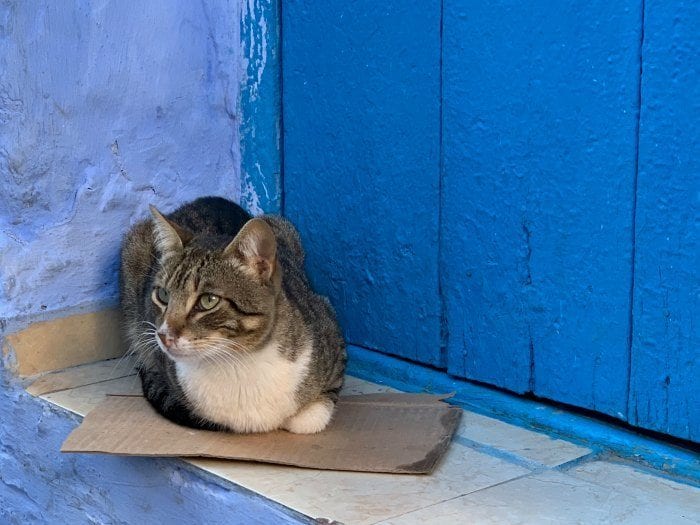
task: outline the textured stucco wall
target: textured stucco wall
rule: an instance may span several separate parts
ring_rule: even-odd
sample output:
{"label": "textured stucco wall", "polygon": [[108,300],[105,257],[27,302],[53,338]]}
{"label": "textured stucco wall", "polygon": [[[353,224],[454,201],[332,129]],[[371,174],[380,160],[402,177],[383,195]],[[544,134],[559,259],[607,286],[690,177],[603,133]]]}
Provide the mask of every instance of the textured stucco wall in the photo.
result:
{"label": "textured stucco wall", "polygon": [[198,195],[221,194],[237,200],[240,196],[240,162],[237,109],[241,71],[240,0],[204,2],[67,2],[0,0],[0,319],[4,327],[20,318],[30,318],[66,308],[115,301],[119,238],[129,224],[146,214],[148,202],[167,210]]}

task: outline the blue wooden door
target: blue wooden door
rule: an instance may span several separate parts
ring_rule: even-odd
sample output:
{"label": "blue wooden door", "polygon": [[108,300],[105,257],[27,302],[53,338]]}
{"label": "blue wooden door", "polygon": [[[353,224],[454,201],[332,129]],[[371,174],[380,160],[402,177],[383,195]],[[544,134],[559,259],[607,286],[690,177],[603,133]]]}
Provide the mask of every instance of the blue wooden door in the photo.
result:
{"label": "blue wooden door", "polygon": [[698,170],[700,124],[699,7],[687,3],[653,0],[533,2],[437,0],[370,2],[288,0],[283,4],[284,212],[298,225],[308,252],[308,269],[317,288],[332,299],[349,343],[442,368],[453,375],[594,410],[640,426],[697,441],[700,436],[698,327]]}
{"label": "blue wooden door", "polygon": [[399,0],[386,2],[333,0],[321,2],[285,1],[283,6],[284,122],[284,213],[298,225],[306,247],[309,272],[318,289],[332,298],[349,343],[436,365],[440,363],[440,312],[438,266],[440,151],[440,0]]}

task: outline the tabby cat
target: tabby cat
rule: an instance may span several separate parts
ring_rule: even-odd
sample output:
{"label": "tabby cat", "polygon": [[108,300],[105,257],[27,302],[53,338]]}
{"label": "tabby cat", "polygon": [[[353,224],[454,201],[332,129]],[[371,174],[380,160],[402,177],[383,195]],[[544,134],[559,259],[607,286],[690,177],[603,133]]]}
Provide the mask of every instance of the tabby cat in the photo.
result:
{"label": "tabby cat", "polygon": [[122,245],[120,283],[123,318],[130,351],[136,355],[144,395],[160,414],[179,424],[197,428],[228,430],[238,432],[263,432],[282,428],[295,433],[314,433],[323,430],[330,422],[342,383],[346,360],[345,345],[329,302],[312,291],[303,269],[304,255],[298,234],[289,222],[275,215],[253,218],[235,203],[216,197],[204,197],[190,203],[165,216],[151,206],[153,218],[136,224],[126,236]]}

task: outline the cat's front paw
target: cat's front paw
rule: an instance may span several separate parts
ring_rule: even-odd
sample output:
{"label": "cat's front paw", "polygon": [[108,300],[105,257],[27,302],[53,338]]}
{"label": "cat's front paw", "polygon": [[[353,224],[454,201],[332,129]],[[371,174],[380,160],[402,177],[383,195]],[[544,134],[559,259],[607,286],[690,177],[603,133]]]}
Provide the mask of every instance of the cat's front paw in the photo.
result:
{"label": "cat's front paw", "polygon": [[299,412],[285,421],[283,428],[293,433],[302,434],[310,434],[317,433],[325,429],[332,417],[335,404],[328,399],[322,399],[311,403],[302,408]]}

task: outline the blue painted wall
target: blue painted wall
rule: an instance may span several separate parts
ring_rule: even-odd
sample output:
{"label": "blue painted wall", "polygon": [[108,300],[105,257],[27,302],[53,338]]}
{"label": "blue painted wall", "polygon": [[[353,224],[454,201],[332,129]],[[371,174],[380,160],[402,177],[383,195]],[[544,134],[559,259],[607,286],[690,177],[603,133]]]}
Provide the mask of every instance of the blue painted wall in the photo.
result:
{"label": "blue painted wall", "polygon": [[634,424],[700,442],[700,300],[700,37],[700,4],[696,2],[645,0],[645,11],[639,156],[639,172],[636,215],[636,246],[634,285],[634,333],[632,350],[629,419]]}
{"label": "blue painted wall", "polygon": [[115,301],[116,295],[116,266],[120,237],[131,222],[146,215],[149,202],[167,209],[202,194],[223,194],[238,200],[241,189],[238,104],[241,74],[240,7],[238,0],[199,3],[181,2],[26,2],[10,0],[0,3],[0,269],[0,329],[21,318],[49,315],[55,311]]}
{"label": "blue painted wall", "polygon": [[309,268],[317,286],[332,298],[350,343],[445,368],[451,374],[595,410],[650,429],[697,441],[700,430],[698,400],[698,164],[698,6],[691,2],[629,1],[514,2],[435,2],[284,2],[283,13],[284,211],[299,225],[308,252]]}
{"label": "blue painted wall", "polygon": [[60,454],[60,446],[71,430],[78,426],[79,418],[26,393],[23,386],[0,364],[0,412],[2,416],[0,427],[0,524],[64,523],[167,524],[227,524],[312,523],[310,519],[240,487],[212,478],[178,460],[162,460],[81,454]]}
{"label": "blue painted wall", "polygon": [[[281,187],[271,184],[269,199],[261,176],[279,181],[279,69],[276,55],[276,2],[227,0],[203,2],[28,2],[0,1],[0,322],[0,336],[38,319],[99,308],[116,300],[116,270],[121,236],[131,223],[146,216],[149,202],[167,210],[203,194],[217,194],[241,201],[253,211],[274,210]],[[60,454],[60,445],[80,419],[27,394],[22,383],[11,376],[9,362],[0,363],[0,524],[51,523],[312,523],[308,518],[242,488],[207,475],[176,460]]]}

